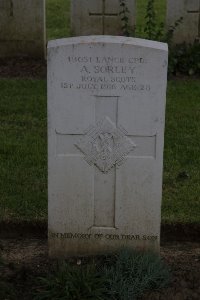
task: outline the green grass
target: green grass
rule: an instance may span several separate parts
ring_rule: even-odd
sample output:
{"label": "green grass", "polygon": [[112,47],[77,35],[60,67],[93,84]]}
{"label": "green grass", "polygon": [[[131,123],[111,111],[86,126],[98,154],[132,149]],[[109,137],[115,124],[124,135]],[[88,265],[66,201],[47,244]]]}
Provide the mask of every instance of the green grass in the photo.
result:
{"label": "green grass", "polygon": [[[47,172],[46,127],[46,81],[38,80],[0,80],[1,101],[0,102],[0,137],[1,141],[0,146],[0,214],[1,220],[13,221],[24,220],[34,220],[34,221],[47,219]],[[200,160],[199,152],[200,146],[200,104],[199,100],[200,88],[199,80],[189,80],[187,81],[170,81],[168,87],[166,121],[163,197],[162,218],[163,222],[174,223],[172,222],[191,223],[196,223],[200,222]]]}
{"label": "green grass", "polygon": [[172,222],[184,222],[188,223],[196,222],[200,222],[200,157],[199,153],[200,149],[200,104],[199,100],[200,90],[200,81],[191,80],[189,81],[172,81],[169,83],[167,107],[166,120],[165,149],[164,170],[163,211],[162,209],[163,221]]}
{"label": "green grass", "polygon": [[0,80],[0,87],[1,94],[0,109],[1,113],[0,118],[0,176],[0,214],[1,220],[14,220],[18,219],[29,220],[33,219],[36,220],[46,218],[47,198],[47,176],[46,123],[46,81],[36,80]]}
{"label": "green grass", "polygon": [[70,25],[70,0],[47,0],[46,3],[46,22],[47,40],[62,38],[70,36],[70,29],[69,31]]}

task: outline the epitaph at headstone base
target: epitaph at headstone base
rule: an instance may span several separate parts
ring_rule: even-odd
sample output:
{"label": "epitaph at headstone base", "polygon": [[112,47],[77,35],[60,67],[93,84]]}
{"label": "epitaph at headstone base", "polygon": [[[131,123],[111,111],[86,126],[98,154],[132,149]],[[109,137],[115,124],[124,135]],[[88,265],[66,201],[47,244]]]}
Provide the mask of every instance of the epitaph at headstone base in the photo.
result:
{"label": "epitaph at headstone base", "polygon": [[105,254],[115,251],[124,246],[136,249],[145,249],[159,250],[160,234],[160,219],[162,184],[162,171],[167,70],[167,46],[161,43],[130,38],[105,36],[92,36],[50,41],[48,48],[48,154],[49,176],[48,180],[49,214],[49,252],[52,257],[64,257],[76,255]]}

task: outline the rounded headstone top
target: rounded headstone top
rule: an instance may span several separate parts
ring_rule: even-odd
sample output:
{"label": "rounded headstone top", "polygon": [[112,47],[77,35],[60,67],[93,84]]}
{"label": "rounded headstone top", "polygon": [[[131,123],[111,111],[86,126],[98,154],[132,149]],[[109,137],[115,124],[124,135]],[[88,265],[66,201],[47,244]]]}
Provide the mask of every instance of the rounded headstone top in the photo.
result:
{"label": "rounded headstone top", "polygon": [[165,43],[143,39],[129,37],[119,36],[98,35],[96,36],[84,36],[67,38],[52,40],[48,42],[48,49],[63,46],[82,44],[96,44],[100,43],[111,44],[119,44],[123,45],[123,44],[143,47],[156,49],[166,51],[168,51],[168,45]]}

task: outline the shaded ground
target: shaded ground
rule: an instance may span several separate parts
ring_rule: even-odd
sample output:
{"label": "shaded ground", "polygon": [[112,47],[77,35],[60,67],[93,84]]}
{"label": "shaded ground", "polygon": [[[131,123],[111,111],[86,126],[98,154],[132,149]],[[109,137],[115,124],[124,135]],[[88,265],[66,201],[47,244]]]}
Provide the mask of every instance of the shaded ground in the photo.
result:
{"label": "shaded ground", "polygon": [[4,59],[0,58],[0,78],[46,78],[46,61],[42,60],[38,60],[29,58],[18,57],[20,58],[14,58]]}
{"label": "shaded ground", "polygon": [[[0,244],[1,254],[4,262],[0,269],[0,282],[3,282],[10,286],[8,294],[12,292],[14,294],[14,298],[8,296],[1,299],[2,300],[18,299],[23,300],[30,300],[34,297],[32,295],[35,290],[39,288],[34,279],[38,276],[44,275],[51,266],[51,263],[48,258],[48,254],[47,239],[1,239]],[[170,267],[172,275],[171,283],[169,287],[163,290],[152,293],[148,293],[141,300],[194,300],[200,300],[200,243],[193,243],[189,242],[179,243],[174,242],[172,243],[164,243],[161,249],[161,255],[166,262]]]}
{"label": "shaded ground", "polygon": [[165,244],[161,249],[161,255],[170,267],[172,275],[172,278],[170,286],[164,290],[152,293],[148,293],[142,300],[168,300],[172,299],[177,300],[190,300],[194,299],[199,300],[200,298],[200,243],[175,243],[170,244]]}

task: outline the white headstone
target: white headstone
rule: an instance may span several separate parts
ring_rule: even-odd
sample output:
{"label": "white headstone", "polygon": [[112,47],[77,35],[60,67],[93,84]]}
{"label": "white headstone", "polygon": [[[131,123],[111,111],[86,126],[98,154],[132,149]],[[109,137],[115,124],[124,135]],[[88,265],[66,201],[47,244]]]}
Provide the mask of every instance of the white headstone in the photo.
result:
{"label": "white headstone", "polygon": [[45,0],[0,0],[0,57],[30,56],[36,58],[44,58],[46,50],[45,31]]}
{"label": "white headstone", "polygon": [[173,26],[177,20],[179,20],[182,16],[183,20],[182,23],[178,26],[174,33],[174,42],[178,44],[184,42],[188,43],[192,43],[196,40],[200,40],[200,0],[168,0],[167,9],[167,23],[168,27]]}
{"label": "white headstone", "polygon": [[142,249],[159,250],[163,152],[166,86],[167,78],[167,61],[168,53],[166,44],[145,40],[121,37],[101,36],[92,36],[57,40],[49,42],[48,49],[48,158],[49,166],[48,193],[49,205],[49,239],[50,255],[56,257],[63,257],[71,255],[82,255],[108,253],[117,249],[124,245],[128,247]]}
{"label": "white headstone", "polygon": [[[121,17],[118,13],[121,11],[120,2],[119,0],[71,0],[71,27],[73,34],[77,36],[82,35],[92,35],[96,34],[103,35],[122,35],[122,24]],[[129,10],[128,16],[129,20],[129,24],[132,29],[134,29],[135,23],[135,0],[126,0],[126,5]]]}

